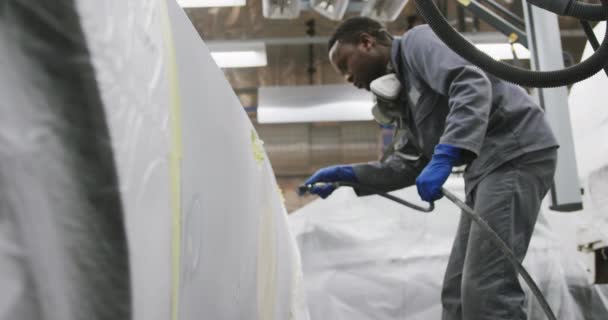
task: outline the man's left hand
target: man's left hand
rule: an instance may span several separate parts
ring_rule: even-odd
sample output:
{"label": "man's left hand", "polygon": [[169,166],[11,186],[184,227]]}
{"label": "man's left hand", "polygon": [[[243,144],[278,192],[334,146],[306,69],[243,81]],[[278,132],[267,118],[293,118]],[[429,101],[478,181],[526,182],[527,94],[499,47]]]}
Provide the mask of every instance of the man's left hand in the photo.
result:
{"label": "man's left hand", "polygon": [[436,146],[435,151],[431,160],[423,170],[416,180],[416,184],[418,192],[422,200],[429,202],[432,202],[443,197],[441,189],[443,185],[451,173],[453,166],[460,158],[460,149],[447,144],[440,144]]}

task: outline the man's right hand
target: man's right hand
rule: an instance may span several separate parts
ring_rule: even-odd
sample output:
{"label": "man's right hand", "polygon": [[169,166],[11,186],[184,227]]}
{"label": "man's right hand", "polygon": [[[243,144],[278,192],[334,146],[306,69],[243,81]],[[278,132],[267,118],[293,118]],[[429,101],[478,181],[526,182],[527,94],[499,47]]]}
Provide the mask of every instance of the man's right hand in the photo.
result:
{"label": "man's right hand", "polygon": [[[332,183],[339,182],[358,182],[353,167],[349,165],[337,165],[320,169],[305,181],[305,185],[313,185],[309,192],[320,196],[320,197],[324,199],[328,197],[336,188]],[[329,183],[321,186],[314,186],[315,183]]]}

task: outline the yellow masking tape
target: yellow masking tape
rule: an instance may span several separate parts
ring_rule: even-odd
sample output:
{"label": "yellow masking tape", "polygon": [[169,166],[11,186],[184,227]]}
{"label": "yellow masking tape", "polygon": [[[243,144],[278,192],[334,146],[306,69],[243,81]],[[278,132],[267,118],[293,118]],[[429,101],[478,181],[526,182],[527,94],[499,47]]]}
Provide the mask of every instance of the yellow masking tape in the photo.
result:
{"label": "yellow masking tape", "polygon": [[171,145],[172,145],[169,158],[171,181],[170,185],[171,193],[172,221],[172,282],[171,305],[171,320],[177,320],[179,317],[179,300],[180,280],[181,229],[181,165],[182,153],[181,102],[179,90],[178,72],[173,38],[167,4],[166,0],[160,0],[162,30],[165,58],[167,69],[170,94],[170,108],[169,117],[170,123]]}
{"label": "yellow masking tape", "polygon": [[[270,194],[265,194],[265,201],[258,225],[258,236],[257,275],[257,299],[258,315],[257,319],[264,320],[274,320],[274,315],[277,283],[277,270],[276,241],[274,213],[271,204],[272,200]],[[257,134],[255,129],[251,129],[250,136],[251,146],[254,160],[257,164],[258,168],[262,169],[266,159],[265,155],[264,144]],[[282,198],[282,193],[277,185],[274,186]]]}
{"label": "yellow masking tape", "polygon": [[252,149],[254,158],[259,166],[260,166],[264,163],[265,157],[264,143],[258,136],[254,129],[251,129],[250,137],[251,139]]}
{"label": "yellow masking tape", "polygon": [[258,226],[258,245],[257,268],[257,287],[258,319],[263,320],[274,320],[274,313],[276,296],[277,282],[276,229],[276,224],[274,218],[274,213],[270,204],[271,198],[266,198],[267,203],[260,218],[260,222]]}
{"label": "yellow masking tape", "polygon": [[284,205],[285,205],[286,199],[284,195],[283,191],[277,184],[277,191],[279,195],[281,203]]}

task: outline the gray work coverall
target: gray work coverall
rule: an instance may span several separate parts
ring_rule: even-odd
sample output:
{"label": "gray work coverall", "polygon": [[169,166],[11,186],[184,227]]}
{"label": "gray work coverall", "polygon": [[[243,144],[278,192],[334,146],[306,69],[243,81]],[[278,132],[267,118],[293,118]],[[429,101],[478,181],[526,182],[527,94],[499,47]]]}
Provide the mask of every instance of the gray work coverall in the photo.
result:
{"label": "gray work coverall", "polygon": [[[519,259],[523,260],[532,234],[542,200],[551,186],[555,169],[557,143],[541,109],[521,87],[505,82],[482,71],[457,55],[441,42],[427,25],[414,28],[392,43],[391,64],[403,86],[397,127],[410,129],[409,137],[415,141],[408,141],[407,135],[399,135],[393,152],[380,161],[353,165],[359,182],[387,191],[411,186],[432,155],[435,146],[439,143],[452,145],[463,150],[464,161],[467,165],[464,175],[467,202],[501,237],[511,248]],[[442,293],[443,320],[501,319],[518,320],[527,319],[523,309],[524,295],[515,270],[502,254],[466,215],[462,215],[445,275]],[[412,160],[418,149],[423,156],[418,160]]]}

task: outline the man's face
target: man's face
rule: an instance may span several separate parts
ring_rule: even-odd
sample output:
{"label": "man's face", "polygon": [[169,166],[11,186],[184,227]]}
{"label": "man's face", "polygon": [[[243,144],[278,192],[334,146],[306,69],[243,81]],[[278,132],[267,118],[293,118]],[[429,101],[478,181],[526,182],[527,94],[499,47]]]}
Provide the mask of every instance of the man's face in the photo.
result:
{"label": "man's face", "polygon": [[368,90],[372,81],[385,74],[386,70],[386,65],[388,61],[378,49],[376,39],[366,33],[362,34],[358,43],[349,43],[337,41],[331,49],[329,53],[330,62],[337,71],[344,76],[347,81],[354,84],[356,87]]}

